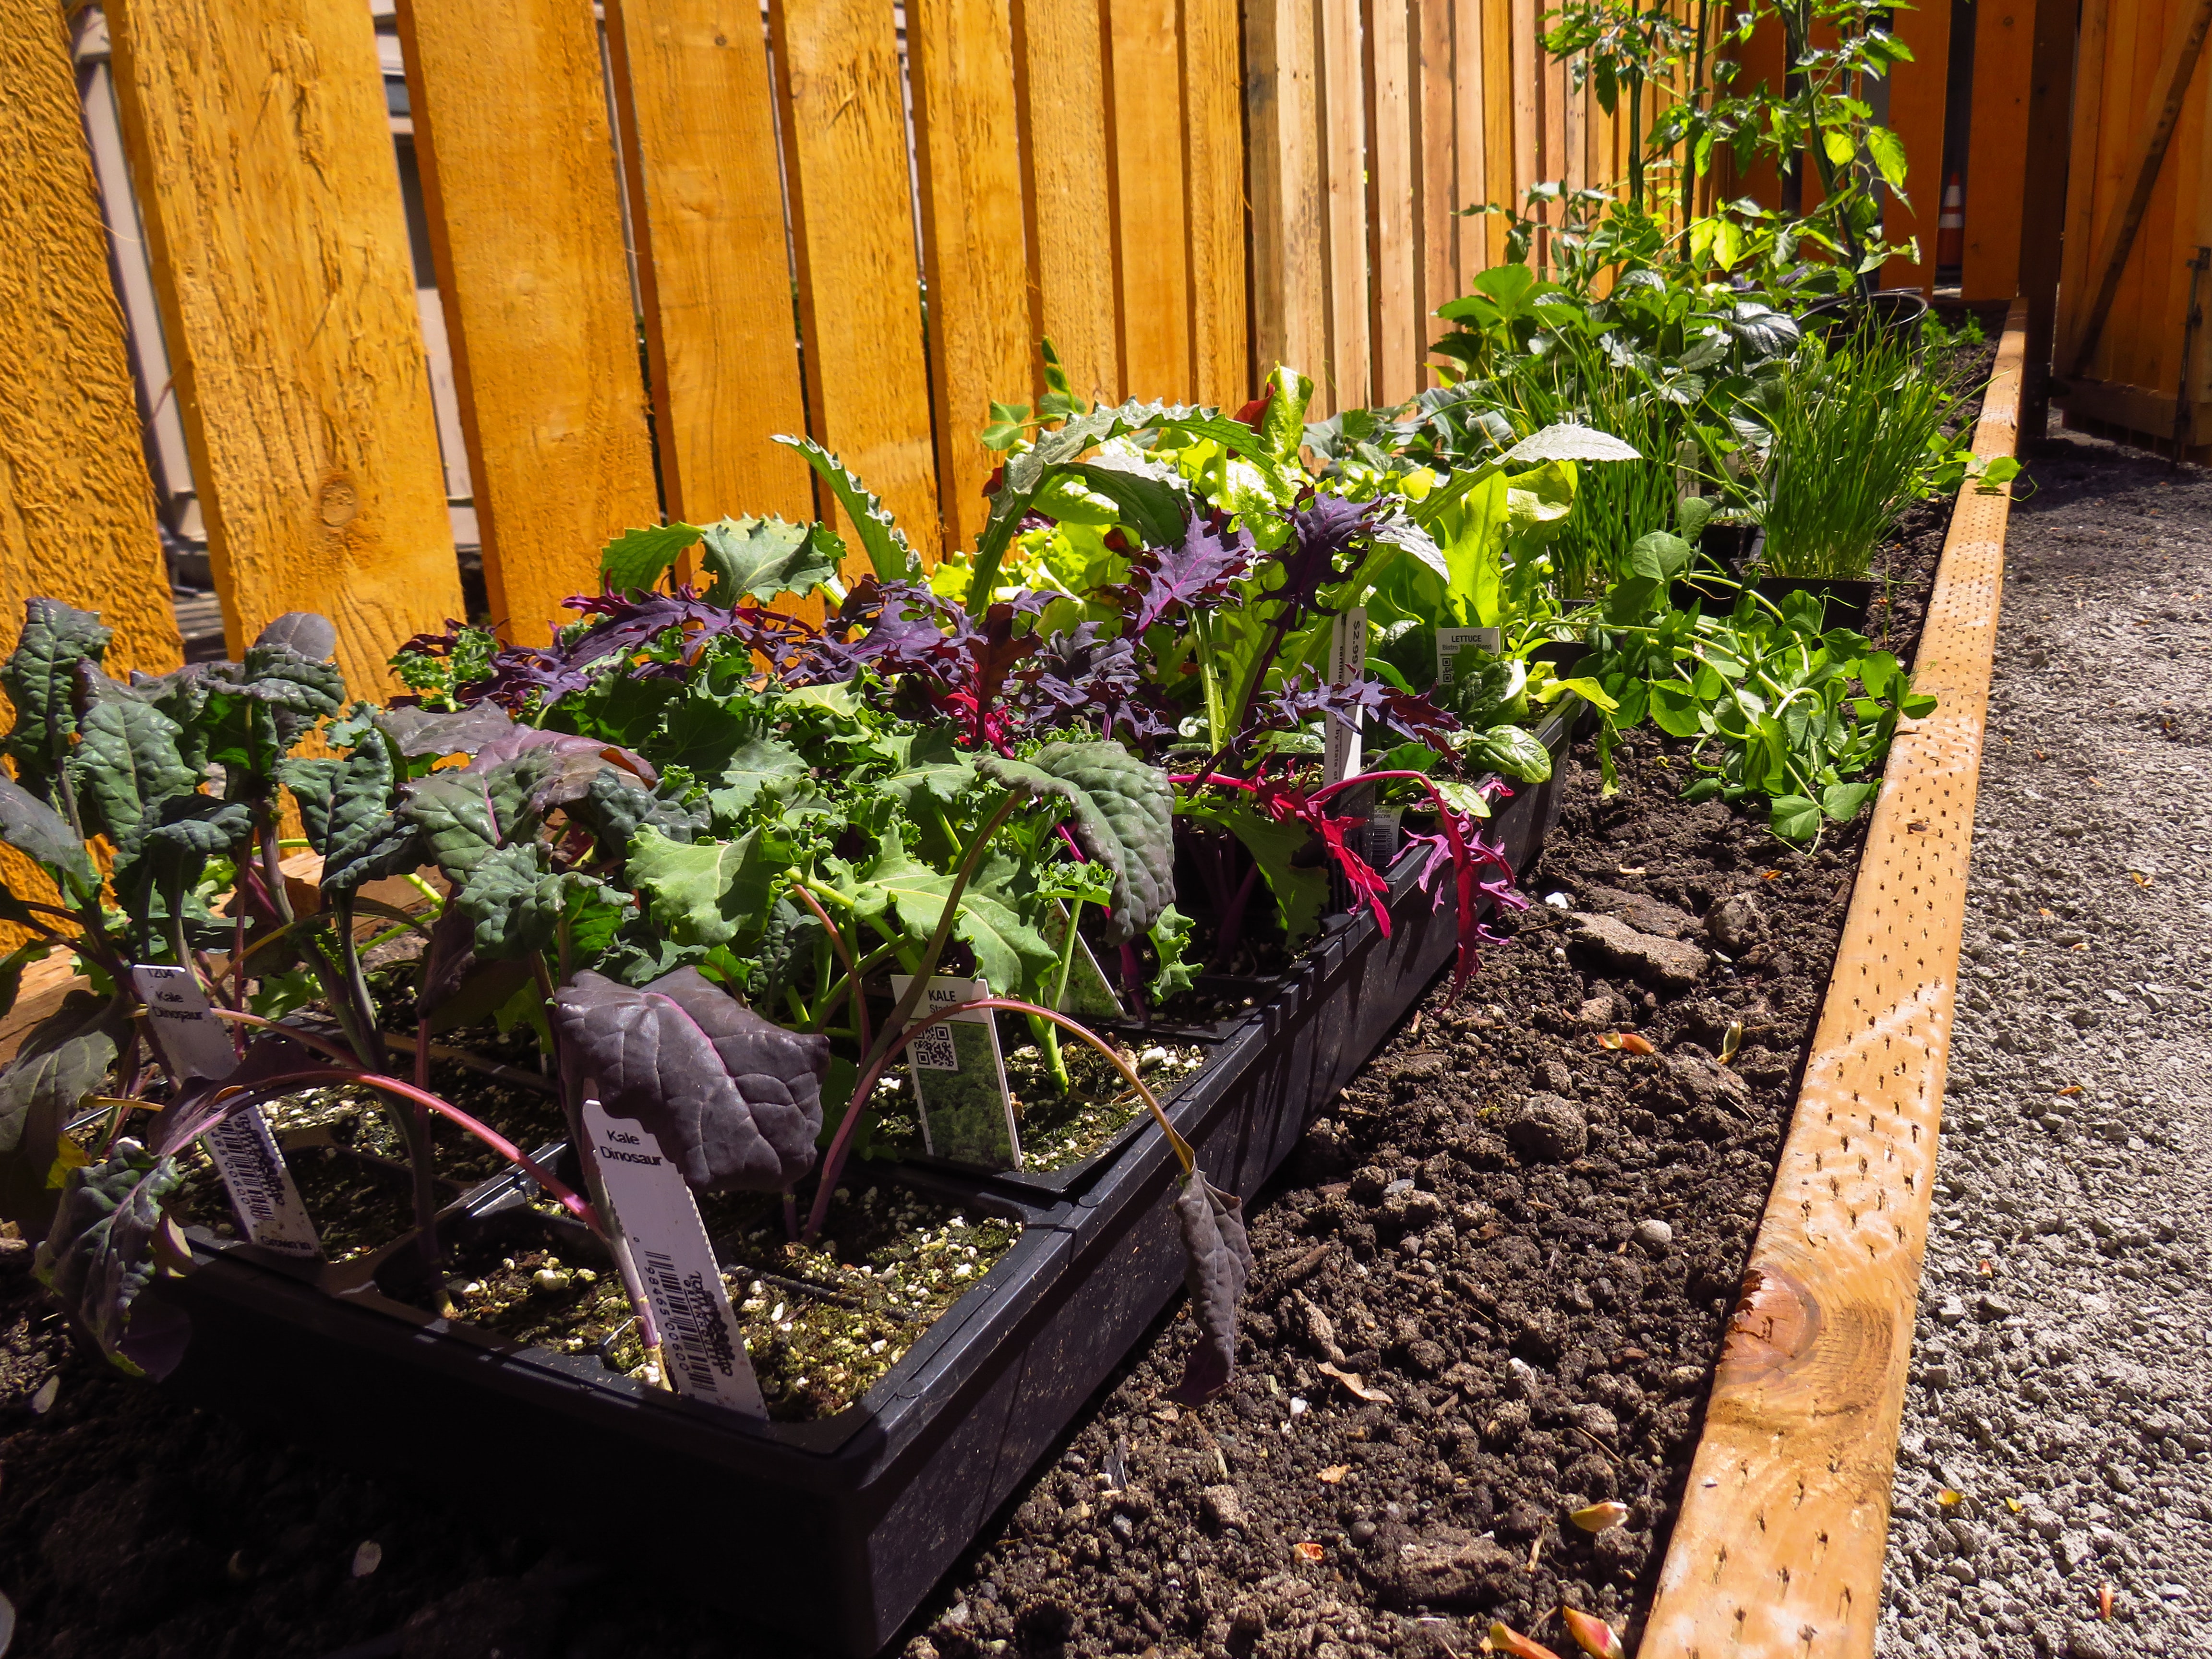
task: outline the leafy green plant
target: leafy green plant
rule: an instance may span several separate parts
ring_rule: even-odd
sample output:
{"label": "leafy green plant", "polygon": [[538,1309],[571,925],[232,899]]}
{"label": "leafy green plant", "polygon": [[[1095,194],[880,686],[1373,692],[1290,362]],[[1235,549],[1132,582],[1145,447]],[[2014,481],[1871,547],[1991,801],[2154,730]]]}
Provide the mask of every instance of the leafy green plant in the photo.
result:
{"label": "leafy green plant", "polygon": [[1688,549],[1674,538],[1653,535],[1638,551],[1650,574],[1620,585],[1609,598],[1587,669],[1613,701],[1600,741],[1607,789],[1613,784],[1612,749],[1618,735],[1647,719],[1668,736],[1691,742],[1683,799],[1765,802],[1771,833],[1794,846],[1811,846],[1826,823],[1850,823],[1879,790],[1878,774],[1900,718],[1919,719],[1934,709],[1936,699],[1911,691],[1909,675],[1888,653],[1875,650],[1865,636],[1844,629],[1822,630],[1822,604],[1810,593],[1791,593],[1777,605],[1745,589],[1725,616],[1674,609],[1665,585],[1688,563]]}

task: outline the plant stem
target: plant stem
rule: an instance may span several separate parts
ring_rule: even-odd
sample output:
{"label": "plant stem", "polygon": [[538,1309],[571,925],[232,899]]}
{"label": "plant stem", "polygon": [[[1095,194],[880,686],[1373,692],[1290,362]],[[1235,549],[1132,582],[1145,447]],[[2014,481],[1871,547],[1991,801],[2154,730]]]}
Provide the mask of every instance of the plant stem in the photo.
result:
{"label": "plant stem", "polygon": [[840,1130],[825,1158],[820,1184],[801,1240],[811,1244],[817,1236],[844,1162],[849,1139],[845,1131],[855,1122],[865,1102],[892,1060],[924,1030],[957,1016],[981,1010],[1014,1012],[1049,1021],[1087,1042],[1106,1058],[1139,1093],[1165,1136],[1187,1176],[1195,1167],[1194,1150],[1168,1120],[1156,1097],[1136,1072],[1118,1052],[1084,1025],[1054,1011],[1013,998],[991,995],[938,1012],[890,1038],[883,1054],[863,1069]]}
{"label": "plant stem", "polygon": [[256,1081],[249,1086],[218,1091],[213,1102],[164,1127],[163,1151],[187,1145],[237,1109],[311,1084],[344,1084],[370,1088],[422,1104],[452,1121],[527,1174],[603,1241],[607,1236],[597,1210],[499,1132],[441,1097],[396,1078],[349,1067],[331,1066],[308,1069]]}
{"label": "plant stem", "polygon": [[1010,791],[988,818],[965,851],[932,938],[912,973],[907,992],[898,1000],[883,1030],[864,1054],[860,1069],[868,1086],[856,1091],[824,1156],[823,1172],[802,1237],[810,1243],[818,1234],[835,1186],[835,1172],[841,1170],[852,1139],[856,1133],[874,1078],[880,1074],[886,1055],[902,1044],[899,1034],[921,1002],[956,922],[961,899],[987,846],[1022,798]]}

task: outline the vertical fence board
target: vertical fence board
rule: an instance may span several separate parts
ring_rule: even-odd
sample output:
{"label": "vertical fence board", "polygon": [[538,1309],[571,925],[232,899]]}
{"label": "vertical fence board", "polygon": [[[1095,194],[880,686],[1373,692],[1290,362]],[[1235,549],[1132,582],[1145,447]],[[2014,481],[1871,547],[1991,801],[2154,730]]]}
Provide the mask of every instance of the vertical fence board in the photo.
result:
{"label": "vertical fence board", "polygon": [[992,398],[1020,403],[1030,376],[1026,248],[1022,181],[1016,145],[1012,29],[1006,0],[915,0],[907,12],[931,332],[930,369],[940,449],[937,475],[946,536],[965,544],[980,531],[989,505],[982,491],[998,458],[975,441]]}
{"label": "vertical fence board", "polygon": [[1899,244],[1917,234],[1922,256],[1918,263],[1899,256],[1885,262],[1881,278],[1885,286],[1914,288],[1932,294],[1938,219],[1945,182],[1942,173],[1943,137],[1947,112],[1951,8],[1940,3],[1895,12],[1891,27],[1913,52],[1913,61],[1892,65],[1889,75],[1889,125],[1900,137],[1907,155],[1907,205],[1890,198],[1884,216],[1884,239]]}
{"label": "vertical fence board", "polygon": [[1968,197],[1961,296],[1969,302],[2010,299],[2018,288],[2021,207],[2027,139],[2027,104],[2032,75],[2033,0],[1984,0],[1978,6],[1967,184]]}
{"label": "vertical fence board", "polygon": [[1116,398],[1121,385],[1111,227],[1110,167],[1099,0],[1014,0],[1016,69],[1029,212],[1030,264],[1034,286],[1030,312],[1032,331],[1052,339],[1073,387],[1087,398]]}
{"label": "vertical fence board", "polygon": [[548,643],[567,596],[599,588],[599,550],[623,530],[660,520],[597,25],[588,0],[509,0],[494,28],[470,7],[403,0],[398,8],[428,218],[463,416],[491,611],[504,636],[526,645]]}
{"label": "vertical fence board", "polygon": [[729,514],[775,514],[793,520],[811,516],[811,474],[795,453],[768,441],[772,434],[805,430],[794,319],[787,303],[789,264],[765,36],[757,0],[607,0],[607,25],[630,183],[634,240],[651,359],[652,392],[665,507],[670,518],[702,522]]}
{"label": "vertical fence board", "polygon": [[1508,27],[1508,47],[1492,73],[1500,76],[1511,112],[1511,193],[1508,204],[1516,210],[1526,210],[1528,191],[1544,177],[1541,168],[1542,125],[1536,40],[1538,9],[1537,0],[1509,0],[1503,7],[1493,2],[1485,9],[1493,14],[1503,13]]}
{"label": "vertical fence board", "polygon": [[2054,361],[2071,363],[2082,310],[2070,300],[2082,292],[2088,276],[2100,196],[2102,124],[2100,115],[2112,70],[2107,59],[2108,23],[2116,0],[2083,0],[2077,48],[2065,238],[2060,284],[2062,301],[2055,331]]}
{"label": "vertical fence board", "polygon": [[[1416,0],[1418,210],[1415,223],[1418,249],[1416,308],[1418,342],[1424,360],[1428,345],[1447,330],[1433,317],[1437,307],[1459,295],[1459,234],[1453,211],[1461,203],[1458,157],[1454,149],[1462,133],[1454,89],[1452,0]],[[1473,149],[1467,161],[1470,177],[1480,179],[1483,161],[1480,118],[1472,124]],[[1425,386],[1434,378],[1424,368],[1419,382]]]}
{"label": "vertical fence board", "polygon": [[[1503,49],[1504,27],[1494,16],[1502,9],[1474,0],[1450,0],[1452,46],[1451,68],[1456,173],[1453,206],[1455,212],[1502,198],[1493,182],[1502,167],[1510,164],[1510,100],[1492,94],[1491,62],[1493,52]],[[1474,276],[1492,264],[1493,215],[1465,215],[1455,218],[1454,254],[1457,267],[1455,290],[1464,294]]]}
{"label": "vertical fence board", "polygon": [[349,0],[273,0],[250,9],[206,0],[123,0],[109,8],[118,91],[228,639],[238,650],[276,614],[328,608],[339,631],[338,659],[355,696],[385,693],[386,659],[403,641],[459,612],[460,596],[386,101],[369,16]]}
{"label": "vertical fence board", "polygon": [[1324,414],[1365,402],[1370,379],[1366,220],[1365,159],[1366,135],[1359,0],[1319,0],[1317,54],[1319,63],[1329,339],[1327,374],[1316,373]]}
{"label": "vertical fence board", "polygon": [[1191,393],[1192,370],[1188,313],[1188,204],[1179,159],[1184,152],[1177,0],[1108,0],[1110,76],[1109,115],[1115,169],[1120,272],[1121,352],[1127,393],[1144,398],[1185,398]]}
{"label": "vertical fence board", "polygon": [[814,435],[878,494],[926,559],[934,559],[940,542],[901,73],[892,9],[886,0],[778,0],[772,11],[799,272],[806,381]]}
{"label": "vertical fence board", "polygon": [[1189,222],[1188,276],[1194,397],[1234,411],[1246,401],[1255,377],[1249,359],[1241,71],[1238,0],[1182,0],[1182,49]]}
{"label": "vertical fence board", "polygon": [[[0,152],[10,157],[9,188],[0,191],[0,659],[14,651],[27,599],[45,596],[99,612],[114,634],[106,659],[111,672],[167,670],[181,660],[181,646],[171,607],[119,310],[110,286],[107,242],[84,137],[62,12],[40,0],[0,0]],[[0,847],[0,884],[21,897],[52,898],[42,872],[12,848]],[[30,935],[18,927],[0,923],[0,950],[12,950]],[[12,722],[12,709],[0,693],[0,728]]]}
{"label": "vertical fence board", "polygon": [[1328,368],[1323,210],[1316,134],[1319,130],[1314,7],[1310,0],[1245,0],[1246,110],[1252,219],[1252,326],[1255,363],[1263,374],[1280,362],[1322,380]]}
{"label": "vertical fence board", "polygon": [[1417,136],[1412,80],[1413,41],[1407,0],[1364,0],[1366,73],[1370,125],[1367,172],[1370,270],[1370,321],[1372,357],[1371,399],[1393,406],[1413,396],[1425,343],[1419,338],[1416,297],[1419,283],[1414,190]]}

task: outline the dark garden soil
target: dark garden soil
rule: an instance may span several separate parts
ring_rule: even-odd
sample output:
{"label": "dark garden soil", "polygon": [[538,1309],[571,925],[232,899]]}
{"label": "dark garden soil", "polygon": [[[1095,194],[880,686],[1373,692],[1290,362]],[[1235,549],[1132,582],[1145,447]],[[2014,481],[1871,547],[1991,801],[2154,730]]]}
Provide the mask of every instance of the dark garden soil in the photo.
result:
{"label": "dark garden soil", "polygon": [[[908,1657],[1469,1655],[1493,1616],[1571,1653],[1556,1613],[1562,1600],[1610,1617],[1632,1642],[1686,1480],[1718,1337],[1765,1200],[1852,885],[1863,824],[1801,855],[1720,802],[1680,806],[1681,758],[1645,734],[1621,753],[1621,790],[1602,799],[1588,744],[1570,762],[1563,817],[1522,885],[1535,906],[1507,921],[1468,996],[1448,1012],[1441,982],[1321,1119],[1251,1215],[1258,1270],[1247,1298],[1239,1374],[1224,1396],[1197,1410],[1168,1403],[1191,1339],[1187,1313],[1168,1316],[915,1619]],[[787,1641],[754,1642],[703,1605],[623,1594],[574,1540],[650,1524],[648,1514],[565,1518],[535,1536],[391,1474],[369,1475],[166,1399],[79,1352],[28,1277],[26,1248],[0,1242],[0,1585],[21,1616],[10,1659],[259,1659],[341,1653],[516,1659],[791,1654]],[[453,1444],[424,1422],[422,1459],[460,1493],[484,1482],[522,1482],[557,1505],[560,1462],[589,1449]],[[1910,658],[1944,526],[1934,512],[1907,524],[1893,556],[1889,648]],[[1567,1517],[1606,1498],[1626,1505],[1624,1522],[1592,1535]]]}

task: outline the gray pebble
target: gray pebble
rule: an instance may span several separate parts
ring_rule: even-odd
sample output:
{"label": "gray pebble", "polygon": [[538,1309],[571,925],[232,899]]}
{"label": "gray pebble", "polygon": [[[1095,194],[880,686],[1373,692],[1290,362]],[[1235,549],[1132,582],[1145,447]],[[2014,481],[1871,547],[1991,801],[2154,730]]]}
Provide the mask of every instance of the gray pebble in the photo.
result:
{"label": "gray pebble", "polygon": [[1648,1249],[1662,1250],[1670,1245],[1673,1240],[1673,1231],[1669,1223],[1653,1217],[1637,1223],[1633,1234],[1634,1241]]}

